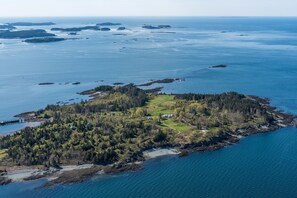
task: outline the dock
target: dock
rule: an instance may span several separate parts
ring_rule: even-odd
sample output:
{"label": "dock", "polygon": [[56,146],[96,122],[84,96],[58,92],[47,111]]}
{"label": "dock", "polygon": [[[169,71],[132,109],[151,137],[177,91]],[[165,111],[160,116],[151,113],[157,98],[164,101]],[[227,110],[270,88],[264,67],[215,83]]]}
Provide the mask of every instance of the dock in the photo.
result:
{"label": "dock", "polygon": [[0,121],[0,126],[2,126],[10,124],[23,123],[24,121],[24,119],[22,118],[18,118],[20,119],[15,119],[3,121]]}

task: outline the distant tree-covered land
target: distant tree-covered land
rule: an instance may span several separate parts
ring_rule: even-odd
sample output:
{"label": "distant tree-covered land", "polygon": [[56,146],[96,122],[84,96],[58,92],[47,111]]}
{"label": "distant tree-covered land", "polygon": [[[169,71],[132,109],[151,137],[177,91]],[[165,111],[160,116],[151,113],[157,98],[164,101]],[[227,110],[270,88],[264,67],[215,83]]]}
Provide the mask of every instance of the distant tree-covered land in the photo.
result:
{"label": "distant tree-covered land", "polygon": [[50,30],[55,31],[70,32],[77,32],[85,30],[95,30],[99,31],[101,30],[100,27],[95,25],[96,26],[86,26],[80,27],[64,28],[53,28]]}
{"label": "distant tree-covered land", "polygon": [[2,24],[4,25],[0,25],[0,30],[11,30],[16,29],[13,25],[7,24]]}
{"label": "distant tree-covered land", "polygon": [[55,25],[55,23],[51,22],[41,22],[37,23],[29,22],[16,22],[14,23],[8,23],[8,25],[17,26],[44,26]]}
{"label": "distant tree-covered land", "polygon": [[51,37],[47,37],[45,38],[37,38],[27,39],[23,42],[32,43],[42,43],[57,42],[67,40],[64,38],[57,38]]}
{"label": "distant tree-covered land", "polygon": [[171,28],[171,26],[169,25],[160,25],[156,26],[148,25],[143,25],[142,28],[147,29],[162,29]]}
{"label": "distant tree-covered land", "polygon": [[139,88],[132,84],[122,86],[101,86],[87,92],[94,95],[94,99],[67,106],[49,105],[44,109],[37,111],[34,116],[45,121],[41,126],[34,128],[25,128],[20,132],[0,138],[0,165],[33,165],[56,166],[62,164],[71,164],[92,163],[102,165],[117,163],[127,163],[135,161],[143,155],[143,151],[153,148],[168,147],[176,147],[180,149],[191,149],[206,150],[229,144],[238,140],[238,136],[265,131],[273,130],[293,123],[293,116],[282,113],[269,106],[266,100],[233,92],[218,94],[161,94]]}
{"label": "distant tree-covered land", "polygon": [[28,30],[12,31],[6,30],[8,31],[0,31],[0,38],[6,39],[23,38],[41,37],[52,37],[57,35],[49,33],[44,30],[40,29],[36,29],[34,30]]}
{"label": "distant tree-covered land", "polygon": [[96,25],[101,26],[118,26],[122,24],[120,23],[115,23],[109,22],[105,22],[103,23],[99,23]]}

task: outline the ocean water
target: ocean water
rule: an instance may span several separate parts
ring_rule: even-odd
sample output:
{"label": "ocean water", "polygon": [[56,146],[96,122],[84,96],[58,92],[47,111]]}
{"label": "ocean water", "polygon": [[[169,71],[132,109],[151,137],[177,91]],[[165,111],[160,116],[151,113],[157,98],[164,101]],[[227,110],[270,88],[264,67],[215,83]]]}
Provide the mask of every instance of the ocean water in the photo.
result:
{"label": "ocean water", "polygon": [[296,197],[297,190],[296,187],[297,161],[296,157],[297,147],[297,130],[294,128],[286,128],[273,133],[262,135],[256,135],[242,140],[239,144],[228,147],[218,151],[201,153],[195,153],[185,158],[171,157],[165,157],[150,161],[145,162],[145,169],[134,173],[126,173],[110,176],[104,176],[92,179],[83,183],[59,186],[52,188],[45,188],[37,189],[45,180],[22,183],[16,183],[4,187],[0,187],[2,197],[28,197],[32,198],[47,197],[63,198],[70,197],[135,197],[139,198],[170,197],[232,197],[236,198],[241,197],[245,198],[256,197]]}
{"label": "ocean water", "polygon": [[[104,32],[84,31],[75,36],[58,33],[62,37],[74,37],[80,39],[46,44],[27,44],[18,39],[6,40],[0,39],[0,120],[10,119],[18,113],[35,110],[60,101],[67,103],[76,102],[86,98],[75,93],[103,84],[111,84],[116,82],[133,83],[142,83],[151,79],[174,78],[185,78],[185,81],[164,85],[164,91],[171,93],[195,92],[200,93],[219,93],[227,91],[236,91],[247,94],[252,94],[270,98],[273,106],[290,113],[297,114],[297,18],[214,17],[146,18],[96,18],[0,18],[0,22],[23,21],[52,21],[57,23],[56,27],[68,27],[88,25],[108,21],[121,23],[131,30],[122,32],[126,35],[115,35],[118,31]],[[296,155],[297,147],[297,128],[291,127],[267,134],[256,135],[243,139],[240,143],[215,152],[195,153],[186,158],[166,157],[144,163],[146,169],[138,172],[95,178],[84,183],[54,187],[49,189],[35,189],[43,180],[8,185],[0,188],[0,197],[168,197],[297,197],[296,187],[297,161]],[[168,30],[144,30],[140,27],[144,24],[168,24],[174,27]],[[2,135],[21,126],[0,127]],[[224,69],[209,69],[208,66],[223,64],[229,65]],[[39,86],[40,82],[53,82],[55,85]],[[71,82],[81,82],[81,85],[72,85]],[[49,30],[51,27],[41,27]]]}

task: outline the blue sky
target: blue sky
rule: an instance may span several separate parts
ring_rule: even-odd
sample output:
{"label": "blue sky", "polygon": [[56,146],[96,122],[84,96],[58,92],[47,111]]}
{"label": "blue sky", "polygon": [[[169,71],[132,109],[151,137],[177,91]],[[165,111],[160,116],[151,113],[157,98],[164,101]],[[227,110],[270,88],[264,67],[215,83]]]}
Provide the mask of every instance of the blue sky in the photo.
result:
{"label": "blue sky", "polygon": [[297,0],[0,0],[0,16],[297,16]]}

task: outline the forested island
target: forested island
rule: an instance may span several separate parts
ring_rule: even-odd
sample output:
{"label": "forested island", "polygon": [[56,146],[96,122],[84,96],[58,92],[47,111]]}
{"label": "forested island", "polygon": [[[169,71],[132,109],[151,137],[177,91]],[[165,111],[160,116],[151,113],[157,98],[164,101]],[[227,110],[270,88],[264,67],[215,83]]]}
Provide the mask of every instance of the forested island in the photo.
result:
{"label": "forested island", "polygon": [[63,41],[67,40],[64,38],[60,38],[49,37],[45,38],[38,38],[28,39],[24,40],[24,42],[29,43],[43,43],[56,42]]}
{"label": "forested island", "polygon": [[85,30],[95,30],[99,31],[101,30],[99,26],[82,26],[84,27],[80,27],[64,28],[52,28],[51,31],[55,31],[70,32],[77,32]]}
{"label": "forested island", "polygon": [[0,31],[0,38],[7,39],[24,38],[41,37],[52,37],[57,35],[50,33],[49,33],[44,30],[40,29],[37,29],[33,30],[26,30],[12,31],[6,30],[8,31]]}
{"label": "forested island", "polygon": [[172,27],[169,25],[160,25],[156,26],[148,25],[143,25],[142,28],[147,29],[167,29]]}
{"label": "forested island", "polygon": [[30,22],[15,22],[13,23],[7,23],[8,25],[17,26],[46,26],[55,25],[55,23],[51,22],[36,22],[38,23]]}
{"label": "forested island", "polygon": [[[120,86],[112,86],[106,85],[84,92],[91,95],[93,99],[68,106],[49,105],[44,109],[28,114],[25,120],[38,119],[44,121],[41,126],[33,128],[26,128],[19,132],[0,138],[0,171],[2,175],[0,182],[9,183],[5,176],[7,168],[20,166],[31,167],[38,167],[44,170],[48,170],[52,167],[58,169],[63,165],[71,165],[92,164],[92,166],[81,171],[63,173],[47,185],[79,181],[98,173],[113,173],[130,170],[137,170],[142,168],[137,162],[144,160],[144,151],[154,148],[176,148],[182,156],[193,151],[206,151],[218,149],[230,144],[238,142],[241,136],[247,136],[251,134],[270,131],[283,127],[294,125],[294,116],[281,112],[270,106],[268,100],[253,96],[248,96],[233,92],[218,94],[168,94],[158,93],[153,89],[143,90],[132,84]],[[49,175],[53,173],[46,171],[39,175],[32,176],[26,179],[35,179]]]}
{"label": "forested island", "polygon": [[120,23],[115,23],[109,22],[105,22],[103,23],[99,23],[96,25],[101,26],[118,26],[122,24]]}
{"label": "forested island", "polygon": [[0,30],[12,30],[17,28],[9,24],[3,24],[1,25],[0,26]]}

